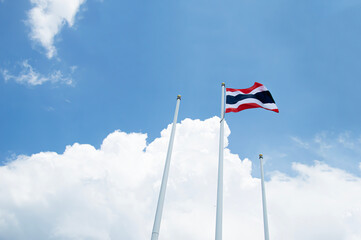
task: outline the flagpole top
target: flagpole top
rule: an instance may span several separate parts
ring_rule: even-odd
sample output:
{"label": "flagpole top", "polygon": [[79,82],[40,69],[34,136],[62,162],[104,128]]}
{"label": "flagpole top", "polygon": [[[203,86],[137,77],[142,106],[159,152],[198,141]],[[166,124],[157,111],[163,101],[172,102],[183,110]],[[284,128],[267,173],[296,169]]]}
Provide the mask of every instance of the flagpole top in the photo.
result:
{"label": "flagpole top", "polygon": [[180,99],[181,101],[181,95],[177,95],[177,99]]}
{"label": "flagpole top", "polygon": [[221,86],[225,86],[225,84],[226,83],[222,82]]}
{"label": "flagpole top", "polygon": [[261,154],[259,154],[259,158],[262,159],[263,159],[263,155]]}

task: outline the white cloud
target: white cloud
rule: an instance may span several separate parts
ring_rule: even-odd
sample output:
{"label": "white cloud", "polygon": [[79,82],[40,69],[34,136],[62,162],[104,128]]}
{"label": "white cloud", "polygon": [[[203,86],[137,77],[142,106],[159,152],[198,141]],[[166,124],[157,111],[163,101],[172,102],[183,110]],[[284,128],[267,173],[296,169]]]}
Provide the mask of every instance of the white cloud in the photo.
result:
{"label": "white cloud", "polygon": [[[107,136],[98,150],[90,145],[77,143],[66,147],[65,153],[43,152],[29,156],[20,156],[12,162],[0,168],[0,239],[116,239],[137,240],[150,238],[152,226],[171,126],[161,132],[161,137],[148,144],[146,142],[147,134],[127,133],[116,131]],[[271,238],[282,240],[325,240],[333,239],[352,240],[361,239],[361,179],[344,171],[317,162],[312,166],[295,163],[293,167],[297,174],[293,177],[280,173],[274,173],[266,184]],[[185,119],[177,126],[177,130],[160,235],[160,239],[187,240],[213,239],[214,235],[216,194],[219,118],[215,117],[204,121]],[[247,159],[241,160],[226,147],[225,153],[224,226],[224,238],[229,240],[242,239],[254,240],[263,238],[260,180],[251,176],[252,162]],[[227,125],[225,132],[226,139],[231,133]]]}
{"label": "white cloud", "polygon": [[48,58],[52,58],[56,53],[56,49],[54,45],[54,38],[61,30],[66,23],[69,27],[73,26],[75,17],[80,7],[87,0],[30,0],[32,5],[32,9],[28,13],[28,18],[27,22],[30,26],[31,30],[30,34],[30,38],[34,41],[39,43],[46,49]]}
{"label": "white cloud", "polygon": [[[53,72],[46,76],[40,73],[33,69],[33,67],[29,64],[27,60],[26,60],[21,63],[21,68],[22,68],[19,74],[17,75],[12,75],[7,69],[1,70],[1,72],[5,81],[9,81],[12,80],[20,84],[28,85],[33,86],[41,85],[47,82],[54,83],[60,83],[64,84],[71,85],[73,81],[70,77],[65,77],[61,71],[57,70]],[[72,68],[71,71],[73,71]]]}

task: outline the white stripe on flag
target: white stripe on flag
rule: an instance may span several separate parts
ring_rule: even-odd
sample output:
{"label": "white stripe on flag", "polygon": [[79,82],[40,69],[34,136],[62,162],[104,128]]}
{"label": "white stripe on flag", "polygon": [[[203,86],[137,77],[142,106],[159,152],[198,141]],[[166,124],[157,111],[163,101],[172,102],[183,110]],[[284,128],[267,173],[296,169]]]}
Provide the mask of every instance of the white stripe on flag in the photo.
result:
{"label": "white stripe on flag", "polygon": [[[265,91],[269,91],[268,90],[265,86],[261,86],[253,90],[249,93],[247,94],[255,94],[259,92]],[[235,96],[240,94],[244,95],[245,94],[240,91],[236,91],[232,92],[231,91],[227,91],[226,93],[227,97],[228,95],[231,96]]]}

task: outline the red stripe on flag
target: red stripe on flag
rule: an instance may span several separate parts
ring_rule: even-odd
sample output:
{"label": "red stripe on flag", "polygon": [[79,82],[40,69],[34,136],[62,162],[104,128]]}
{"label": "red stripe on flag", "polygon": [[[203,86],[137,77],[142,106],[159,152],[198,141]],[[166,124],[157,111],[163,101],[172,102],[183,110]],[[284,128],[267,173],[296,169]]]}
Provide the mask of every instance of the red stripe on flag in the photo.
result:
{"label": "red stripe on flag", "polygon": [[239,91],[245,94],[249,94],[251,92],[255,89],[261,86],[263,86],[263,84],[256,82],[255,82],[253,86],[249,88],[243,89],[238,89],[226,88],[226,91],[232,92]]}
{"label": "red stripe on flag", "polygon": [[242,104],[236,108],[226,108],[226,113],[233,112],[237,112],[247,109],[257,108],[261,108],[272,111],[279,113],[279,110],[277,109],[268,109],[261,106],[255,103],[244,103],[246,104]]}

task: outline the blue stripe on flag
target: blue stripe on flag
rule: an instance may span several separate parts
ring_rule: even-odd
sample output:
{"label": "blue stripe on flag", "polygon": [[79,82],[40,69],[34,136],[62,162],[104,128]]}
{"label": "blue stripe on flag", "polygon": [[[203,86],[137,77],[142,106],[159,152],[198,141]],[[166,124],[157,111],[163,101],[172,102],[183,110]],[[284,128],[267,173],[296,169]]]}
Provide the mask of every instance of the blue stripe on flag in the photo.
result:
{"label": "blue stripe on flag", "polygon": [[239,94],[235,96],[226,95],[226,104],[234,104],[245,99],[253,98],[258,100],[265,104],[268,103],[275,103],[275,102],[269,91],[264,91],[254,94]]}

